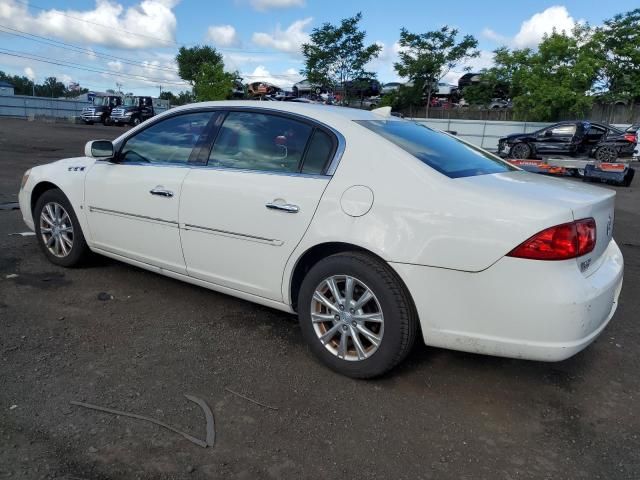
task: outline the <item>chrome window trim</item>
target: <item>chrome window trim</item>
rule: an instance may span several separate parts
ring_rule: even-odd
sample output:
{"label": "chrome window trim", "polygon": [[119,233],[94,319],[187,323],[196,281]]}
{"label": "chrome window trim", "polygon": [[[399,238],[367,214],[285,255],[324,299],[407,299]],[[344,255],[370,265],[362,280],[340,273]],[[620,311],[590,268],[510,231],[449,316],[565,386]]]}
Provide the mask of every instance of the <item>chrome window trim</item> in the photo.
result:
{"label": "chrome window trim", "polygon": [[[334,134],[337,140],[336,150],[326,169],[324,174],[306,174],[295,172],[267,172],[260,170],[237,169],[225,167],[210,167],[206,165],[190,164],[181,165],[171,164],[165,166],[180,166],[195,168],[203,168],[233,171],[242,171],[248,173],[264,173],[289,176],[298,176],[314,178],[328,178],[334,175],[346,149],[346,139],[340,132],[333,127],[323,122],[299,113],[276,109],[253,106],[239,106],[201,107],[195,106],[164,115],[153,117],[142,124],[144,128],[140,129],[136,128],[120,137],[113,142],[114,150],[118,152],[123,144],[136,134],[166,119],[184,114],[203,112],[229,111],[252,111],[256,113],[269,113],[301,120],[323,128]],[[164,164],[134,163],[134,165],[153,166],[165,165]],[[96,160],[100,162],[113,163],[106,160]],[[123,163],[117,165],[128,165]]]}

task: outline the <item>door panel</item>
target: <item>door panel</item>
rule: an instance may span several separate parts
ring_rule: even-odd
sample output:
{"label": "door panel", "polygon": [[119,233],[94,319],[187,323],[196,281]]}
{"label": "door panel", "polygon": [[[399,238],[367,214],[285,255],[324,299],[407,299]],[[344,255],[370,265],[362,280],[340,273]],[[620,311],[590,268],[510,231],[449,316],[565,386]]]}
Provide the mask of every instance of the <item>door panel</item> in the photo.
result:
{"label": "door panel", "polygon": [[[196,168],[191,170],[185,179],[180,207],[180,217],[182,245],[189,276],[278,301],[282,301],[281,284],[285,264],[309,225],[321,196],[329,180],[325,177],[288,175],[206,168]],[[270,203],[297,211],[296,213],[266,206]]]}
{"label": "door panel", "polygon": [[[178,225],[178,208],[181,185],[188,171],[188,168],[141,165],[113,164],[105,162],[97,162],[87,174],[85,186],[85,202],[86,214],[94,245],[99,248],[179,273],[187,273],[180,246],[180,239]],[[173,196],[150,194],[155,189],[172,192]]]}

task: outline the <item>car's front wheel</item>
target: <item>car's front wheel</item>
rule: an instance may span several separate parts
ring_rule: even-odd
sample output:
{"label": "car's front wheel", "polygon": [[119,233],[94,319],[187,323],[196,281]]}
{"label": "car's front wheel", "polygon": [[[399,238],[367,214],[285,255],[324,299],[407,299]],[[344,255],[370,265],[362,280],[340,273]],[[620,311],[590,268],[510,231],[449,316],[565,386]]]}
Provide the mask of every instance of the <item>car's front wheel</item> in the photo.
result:
{"label": "car's front wheel", "polygon": [[511,148],[510,153],[510,157],[514,159],[525,159],[530,158],[532,151],[531,147],[525,143],[517,143]]}
{"label": "car's front wheel", "polygon": [[34,220],[37,240],[47,258],[54,264],[66,267],[72,267],[82,262],[88,254],[89,250],[76,215],[69,201],[62,191],[58,189],[53,189],[45,192],[37,199],[34,211]]}
{"label": "car's front wheel", "polygon": [[403,360],[412,348],[417,330],[417,314],[409,296],[397,275],[387,264],[369,255],[358,252],[347,252],[329,256],[314,265],[303,280],[298,300],[298,311],[302,333],[314,354],[324,363],[337,372],[353,378],[371,378],[385,373]]}

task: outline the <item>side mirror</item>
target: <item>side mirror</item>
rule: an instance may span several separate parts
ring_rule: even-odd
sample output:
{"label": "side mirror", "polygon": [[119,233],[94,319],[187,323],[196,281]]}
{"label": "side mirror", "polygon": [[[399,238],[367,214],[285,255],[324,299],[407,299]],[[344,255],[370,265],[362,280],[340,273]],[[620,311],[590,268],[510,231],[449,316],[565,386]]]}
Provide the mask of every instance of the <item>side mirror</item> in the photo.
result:
{"label": "side mirror", "polygon": [[110,158],[114,156],[114,147],[112,142],[108,140],[94,140],[86,143],[84,150],[85,156],[99,159]]}

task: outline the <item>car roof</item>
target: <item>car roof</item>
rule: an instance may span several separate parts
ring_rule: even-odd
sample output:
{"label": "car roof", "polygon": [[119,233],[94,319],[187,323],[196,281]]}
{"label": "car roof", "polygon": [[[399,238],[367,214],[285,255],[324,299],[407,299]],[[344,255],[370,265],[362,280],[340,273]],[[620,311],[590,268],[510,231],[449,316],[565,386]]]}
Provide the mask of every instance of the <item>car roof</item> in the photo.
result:
{"label": "car roof", "polygon": [[197,109],[210,107],[223,108],[244,107],[242,108],[263,109],[273,111],[279,111],[301,115],[324,122],[330,123],[334,121],[357,120],[382,120],[380,119],[402,121],[396,117],[383,117],[371,111],[359,109],[330,105],[296,102],[263,102],[252,100],[237,100],[235,101],[217,101],[196,103],[174,108],[168,111],[174,112],[185,110]]}

